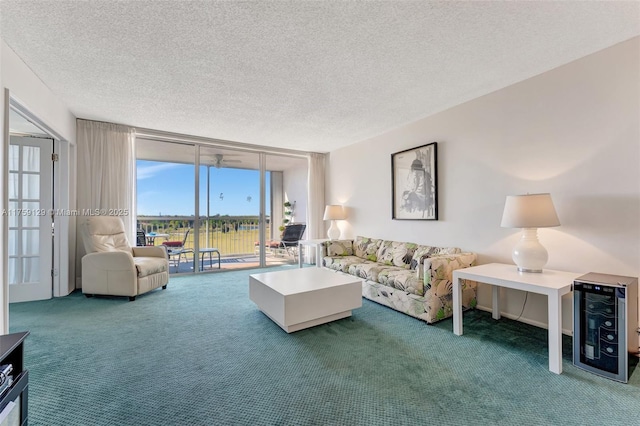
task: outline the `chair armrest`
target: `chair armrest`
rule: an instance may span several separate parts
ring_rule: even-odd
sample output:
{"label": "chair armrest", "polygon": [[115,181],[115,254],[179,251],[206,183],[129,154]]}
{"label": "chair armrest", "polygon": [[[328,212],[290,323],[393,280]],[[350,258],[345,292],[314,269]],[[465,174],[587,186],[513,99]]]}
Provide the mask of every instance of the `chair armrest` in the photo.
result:
{"label": "chair armrest", "polygon": [[101,294],[121,296],[134,296],[138,294],[137,271],[131,253],[122,251],[94,253],[85,255],[82,259],[82,289],[83,293],[94,294]]}
{"label": "chair armrest", "polygon": [[133,256],[129,253],[122,251],[114,251],[110,252],[104,252],[87,254],[82,259],[83,268],[85,265],[101,270],[114,270],[123,271],[130,270],[135,272],[136,269],[133,260]]}
{"label": "chair armrest", "polygon": [[154,257],[167,258],[167,248],[164,246],[145,246],[141,247],[132,247],[133,257]]}

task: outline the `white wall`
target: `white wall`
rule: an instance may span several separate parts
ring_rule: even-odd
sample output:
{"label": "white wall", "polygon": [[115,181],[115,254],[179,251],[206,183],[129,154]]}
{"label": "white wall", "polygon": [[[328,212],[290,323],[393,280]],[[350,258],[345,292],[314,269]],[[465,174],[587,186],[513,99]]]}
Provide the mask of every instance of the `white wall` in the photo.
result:
{"label": "white wall", "polygon": [[2,86],[9,89],[12,96],[25,106],[40,119],[68,141],[75,145],[76,118],[62,101],[55,95],[51,91],[11,49],[5,42],[1,40],[0,45]]}
{"label": "white wall", "polygon": [[[75,117],[62,101],[54,95],[4,41],[0,39],[0,88],[9,90],[10,95],[70,144],[69,155],[73,158],[76,130]],[[0,328],[0,333],[7,332],[8,323],[7,300],[7,265],[5,248],[6,242],[6,217],[2,217],[2,227],[0,227],[0,241],[3,241],[0,257],[0,276],[2,277],[3,299],[0,304],[0,317],[2,321]],[[1,201],[3,209],[7,208],[6,202],[7,186],[6,177],[6,156],[8,148],[8,140],[4,140],[0,152],[1,163],[2,194]],[[71,192],[75,187],[75,175],[73,172],[68,183]],[[1,116],[5,116],[6,108],[5,101],[0,106]],[[3,122],[1,136],[5,139],[4,132],[5,125]],[[74,207],[75,195],[71,202]],[[71,236],[71,241],[75,241],[75,236]],[[75,248],[72,249],[71,254],[75,253]],[[71,163],[74,170],[76,165]]]}
{"label": "white wall", "polygon": [[307,160],[304,158],[300,158],[298,167],[291,167],[284,170],[283,177],[283,182],[285,201],[295,202],[294,222],[299,223],[305,223],[307,214],[307,195],[308,191],[307,184],[308,177]]}
{"label": "white wall", "polygon": [[[506,195],[545,192],[551,192],[562,226],[539,230],[540,241],[549,251],[548,269],[639,276],[640,268],[640,38],[635,38],[556,69],[373,138],[330,153],[328,173],[328,201],[343,203],[348,207],[349,219],[340,225],[350,237],[358,235],[443,246],[456,246],[479,254],[479,263],[500,262],[511,263],[510,253],[519,236],[519,230],[499,228]],[[395,221],[391,219],[391,153],[438,141],[439,221]],[[523,317],[526,322],[546,324],[546,297],[530,294]],[[524,293],[516,291],[503,292],[503,305],[507,313],[517,316],[523,307]],[[563,328],[571,330],[571,300],[568,296],[563,302]],[[490,289],[483,285],[479,292],[479,305],[491,307]]]}

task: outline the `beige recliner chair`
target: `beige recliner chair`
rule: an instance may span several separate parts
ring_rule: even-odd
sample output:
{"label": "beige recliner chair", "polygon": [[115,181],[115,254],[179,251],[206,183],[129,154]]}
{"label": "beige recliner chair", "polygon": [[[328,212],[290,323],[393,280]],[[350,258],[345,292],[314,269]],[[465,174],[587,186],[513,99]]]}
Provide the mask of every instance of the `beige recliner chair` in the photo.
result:
{"label": "beige recliner chair", "polygon": [[169,266],[166,249],[162,247],[131,247],[126,236],[123,222],[119,217],[99,216],[82,218],[81,227],[82,237],[87,254],[82,259],[82,292],[88,297],[96,295],[129,296],[129,300],[134,301],[136,296],[160,287],[165,289],[169,280]]}

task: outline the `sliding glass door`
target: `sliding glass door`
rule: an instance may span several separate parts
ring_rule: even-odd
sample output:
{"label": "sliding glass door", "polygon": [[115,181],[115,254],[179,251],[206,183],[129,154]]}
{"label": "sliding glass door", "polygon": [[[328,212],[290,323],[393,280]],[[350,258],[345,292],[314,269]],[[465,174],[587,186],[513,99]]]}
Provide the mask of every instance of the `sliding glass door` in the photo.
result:
{"label": "sliding glass door", "polygon": [[144,234],[137,239],[137,245],[165,246],[168,250],[170,265],[170,273],[194,272],[194,234],[195,188],[194,184],[195,174],[195,147],[191,145],[166,142],[152,141],[142,139],[136,141],[137,161],[137,229]]}
{"label": "sliding glass door", "polygon": [[[304,222],[306,213],[307,158],[276,155],[206,144],[190,144],[159,141],[139,136],[136,141],[138,176],[138,229],[144,232],[145,244],[166,245],[171,258],[171,273],[219,271],[296,262],[296,254],[280,245],[281,229],[285,215],[291,221]],[[284,208],[289,199],[291,208]],[[182,238],[183,244],[177,244]]]}
{"label": "sliding glass door", "polygon": [[200,228],[198,249],[200,262],[200,270],[219,270],[260,265],[256,250],[259,239],[260,219],[260,178],[259,163],[260,153],[242,152],[216,147],[200,146],[199,198],[200,208]]}

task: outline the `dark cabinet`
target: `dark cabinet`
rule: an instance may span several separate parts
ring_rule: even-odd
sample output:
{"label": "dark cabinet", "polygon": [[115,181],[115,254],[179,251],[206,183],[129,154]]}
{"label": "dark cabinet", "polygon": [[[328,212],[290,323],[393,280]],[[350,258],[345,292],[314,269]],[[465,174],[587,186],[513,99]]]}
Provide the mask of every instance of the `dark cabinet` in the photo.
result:
{"label": "dark cabinet", "polygon": [[11,375],[13,376],[13,383],[0,394],[0,411],[1,413],[10,402],[14,402],[18,405],[14,409],[19,410],[20,416],[20,425],[27,425],[28,419],[28,372],[24,367],[24,341],[30,332],[19,332],[0,336],[0,365],[6,365],[10,364],[12,367]]}

